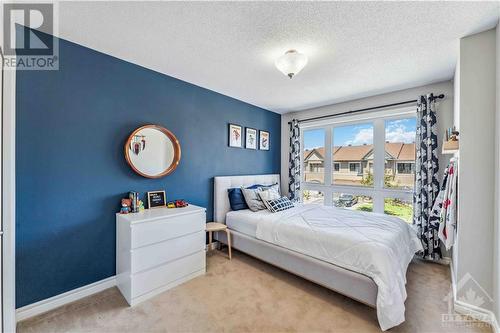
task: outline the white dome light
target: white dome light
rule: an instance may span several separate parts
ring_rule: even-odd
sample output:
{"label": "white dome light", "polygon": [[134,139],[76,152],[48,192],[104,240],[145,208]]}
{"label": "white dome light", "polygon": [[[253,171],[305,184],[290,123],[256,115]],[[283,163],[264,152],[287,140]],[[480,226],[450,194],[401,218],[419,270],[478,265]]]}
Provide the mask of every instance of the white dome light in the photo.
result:
{"label": "white dome light", "polygon": [[302,54],[295,50],[289,50],[275,61],[275,65],[279,71],[280,71],[291,79],[295,75],[299,73],[307,64],[308,60],[306,55]]}

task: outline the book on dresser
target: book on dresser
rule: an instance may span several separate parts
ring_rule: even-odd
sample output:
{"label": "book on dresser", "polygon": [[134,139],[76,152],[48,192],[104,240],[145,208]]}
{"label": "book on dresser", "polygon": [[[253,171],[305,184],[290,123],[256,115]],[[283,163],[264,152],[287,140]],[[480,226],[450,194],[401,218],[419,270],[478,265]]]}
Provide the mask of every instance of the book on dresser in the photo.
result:
{"label": "book on dresser", "polygon": [[193,205],[182,208],[158,208],[131,214],[116,214],[116,267],[117,285],[120,291],[130,305],[132,306],[191,279],[205,273],[205,237],[206,209]]}

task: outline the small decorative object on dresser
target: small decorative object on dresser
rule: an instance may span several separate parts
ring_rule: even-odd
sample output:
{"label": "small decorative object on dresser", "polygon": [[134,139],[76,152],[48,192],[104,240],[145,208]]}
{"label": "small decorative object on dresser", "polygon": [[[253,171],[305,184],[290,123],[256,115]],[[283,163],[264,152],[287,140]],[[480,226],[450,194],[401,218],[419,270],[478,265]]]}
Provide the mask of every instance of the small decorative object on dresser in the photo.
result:
{"label": "small decorative object on dresser", "polygon": [[154,208],[165,207],[166,205],[166,195],[164,190],[159,190],[161,191],[155,191],[147,192],[148,207],[149,209]]}
{"label": "small decorative object on dresser", "polygon": [[175,206],[176,208],[180,208],[187,207],[189,205],[188,202],[183,199],[179,199],[175,201]]}
{"label": "small decorative object on dresser", "polygon": [[270,136],[269,132],[260,130],[262,131],[259,131],[259,149],[262,150],[269,150],[270,142]]}
{"label": "small decorative object on dresser", "polygon": [[229,124],[228,134],[229,146],[232,147],[242,148],[242,127],[238,125],[234,124]]}
{"label": "small decorative object on dresser", "polygon": [[131,307],[158,294],[205,273],[205,242],[206,208],[191,205],[183,208],[175,209],[162,208],[142,211],[136,214],[116,215],[116,266],[117,286]]}
{"label": "small decorative object on dresser", "polygon": [[245,148],[248,149],[257,149],[257,130],[252,128],[247,127],[246,130],[245,139]]}
{"label": "small decorative object on dresser", "polygon": [[128,214],[131,210],[131,200],[129,199],[121,199],[121,205],[120,214]]}
{"label": "small decorative object on dresser", "polygon": [[135,213],[139,211],[139,207],[138,203],[139,199],[139,193],[137,192],[136,192],[133,191],[129,192],[129,198],[131,201],[131,212]]}

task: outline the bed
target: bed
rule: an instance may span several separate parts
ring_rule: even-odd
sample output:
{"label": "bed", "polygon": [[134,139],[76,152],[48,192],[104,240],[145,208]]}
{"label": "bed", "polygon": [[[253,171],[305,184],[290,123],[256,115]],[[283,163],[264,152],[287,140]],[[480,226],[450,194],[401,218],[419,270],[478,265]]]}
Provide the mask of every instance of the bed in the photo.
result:
{"label": "bed", "polygon": [[[337,208],[314,205],[299,205],[289,210],[276,213],[272,213],[266,210],[255,212],[249,210],[231,211],[227,191],[232,188],[257,184],[270,184],[279,183],[280,179],[278,174],[266,175],[214,177],[214,219],[218,222],[225,223],[231,231],[232,239],[232,247],[259,259],[356,300],[376,309],[381,329],[385,330],[398,325],[404,321],[404,302],[406,298],[406,269],[415,252],[421,250],[421,244],[411,227],[395,217],[388,217],[382,214],[349,211]],[[215,238],[223,243],[227,242],[226,236],[221,233]]]}

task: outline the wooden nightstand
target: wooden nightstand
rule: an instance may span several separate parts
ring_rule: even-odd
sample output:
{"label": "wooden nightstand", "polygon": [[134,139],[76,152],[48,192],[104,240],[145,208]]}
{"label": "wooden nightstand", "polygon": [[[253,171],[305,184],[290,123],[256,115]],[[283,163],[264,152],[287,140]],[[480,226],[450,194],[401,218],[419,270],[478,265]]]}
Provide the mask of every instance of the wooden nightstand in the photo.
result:
{"label": "wooden nightstand", "polygon": [[221,223],[215,222],[208,222],[210,223],[206,223],[206,231],[209,232],[209,241],[208,248],[211,248],[212,242],[212,233],[214,232],[225,231],[227,235],[228,254],[230,261],[231,259],[231,239],[230,232],[226,225]]}

